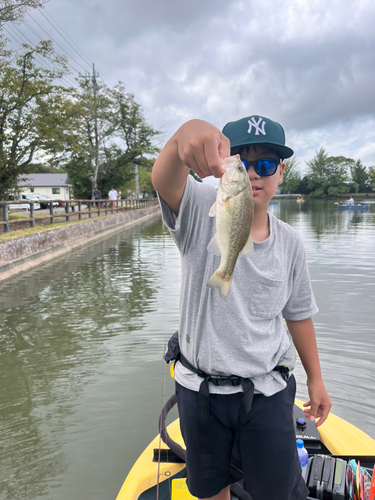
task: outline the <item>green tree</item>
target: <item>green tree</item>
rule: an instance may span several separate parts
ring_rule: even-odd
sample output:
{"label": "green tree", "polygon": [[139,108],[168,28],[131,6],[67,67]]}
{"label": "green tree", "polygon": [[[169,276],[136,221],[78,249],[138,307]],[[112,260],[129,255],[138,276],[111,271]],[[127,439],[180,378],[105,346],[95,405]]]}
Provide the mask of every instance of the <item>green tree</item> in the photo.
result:
{"label": "green tree", "polygon": [[0,28],[7,22],[13,22],[22,20],[24,16],[28,9],[41,7],[47,0],[2,0],[0,4]]}
{"label": "green tree", "polygon": [[73,160],[71,165],[79,166],[84,160],[87,164],[84,170],[92,180],[94,184],[99,174],[104,155],[103,151],[106,141],[112,139],[114,132],[114,117],[113,100],[110,89],[103,84],[84,79],[79,81],[79,88],[73,91],[72,95],[77,107],[77,112],[74,117],[71,128],[71,133],[66,137],[65,152],[65,158]]}
{"label": "green tree", "polygon": [[[86,158],[75,155],[68,162],[63,165],[63,170],[68,173],[69,182],[72,186],[72,190],[73,198],[78,199],[91,199],[92,195],[92,184],[90,180],[90,176],[92,175],[92,166],[90,162],[88,162]],[[104,193],[101,194],[104,196]]]}
{"label": "green tree", "polygon": [[318,152],[317,150],[315,157],[307,163],[309,169],[307,175],[308,181],[308,185],[311,190],[311,196],[317,197],[334,196],[349,192],[350,188],[349,182],[350,178],[349,175],[350,167],[354,165],[354,160],[341,156],[334,157],[327,154],[323,147]]}
{"label": "green tree", "polygon": [[6,51],[6,43],[7,41],[1,30],[5,24],[9,22],[16,23],[23,20],[27,10],[42,7],[47,0],[1,0],[0,5],[0,56],[5,56],[9,57],[11,53],[10,51]]}
{"label": "green tree", "polygon": [[299,169],[299,163],[297,157],[293,157],[284,161],[285,167],[283,174],[283,181],[280,187],[281,193],[295,193],[301,181],[301,175]]}
{"label": "green tree", "polygon": [[350,167],[351,174],[353,185],[354,183],[356,193],[360,192],[362,193],[367,192],[371,189],[369,179],[369,175],[366,168],[359,159],[355,164]]}
{"label": "green tree", "polygon": [[[18,176],[29,173],[32,160],[39,154],[54,154],[63,147],[66,131],[69,127],[70,119],[74,110],[74,105],[68,98],[69,89],[54,84],[55,79],[61,77],[66,71],[66,63],[65,58],[54,54],[51,41],[42,41],[35,48],[25,45],[21,54],[14,54],[8,59],[0,59],[0,199],[4,198],[8,192],[16,188]],[[52,70],[37,67],[34,60],[37,55],[47,58],[54,65]]]}
{"label": "green tree", "polygon": [[158,147],[154,145],[154,140],[160,133],[154,129],[146,122],[141,106],[136,102],[133,94],[127,93],[121,82],[112,89],[102,85],[97,89],[96,103],[94,102],[92,88],[90,82],[81,82],[81,86],[75,97],[77,103],[80,107],[80,115],[76,119],[76,134],[71,138],[67,148],[72,154],[66,166],[73,189],[74,196],[83,198],[91,195],[91,188],[86,179],[94,176],[96,139],[95,134],[95,116],[97,121],[97,131],[99,151],[99,168],[97,174],[97,184],[103,195],[109,191],[112,186],[125,193],[129,190],[135,193],[135,168],[137,164],[140,186],[140,190],[151,195],[153,191],[151,180],[151,166],[155,156],[159,151]]}
{"label": "green tree", "polygon": [[369,178],[369,183],[373,191],[374,189],[375,191],[375,166],[370,166],[368,170]]}

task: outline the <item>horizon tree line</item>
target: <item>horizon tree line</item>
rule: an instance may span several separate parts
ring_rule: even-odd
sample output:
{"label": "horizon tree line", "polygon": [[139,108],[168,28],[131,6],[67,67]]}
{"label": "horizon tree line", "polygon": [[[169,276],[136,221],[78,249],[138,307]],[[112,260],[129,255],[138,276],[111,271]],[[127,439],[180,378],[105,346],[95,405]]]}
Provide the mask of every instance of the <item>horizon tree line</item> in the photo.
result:
{"label": "horizon tree line", "polygon": [[285,168],[283,178],[283,182],[280,186],[281,193],[294,193],[305,194],[315,198],[336,197],[348,193],[368,193],[375,190],[375,166],[365,167],[360,160],[355,160],[341,156],[330,156],[323,146],[315,154],[313,158],[306,162],[307,168],[306,174],[302,175],[299,166],[299,161],[297,157],[285,160]]}

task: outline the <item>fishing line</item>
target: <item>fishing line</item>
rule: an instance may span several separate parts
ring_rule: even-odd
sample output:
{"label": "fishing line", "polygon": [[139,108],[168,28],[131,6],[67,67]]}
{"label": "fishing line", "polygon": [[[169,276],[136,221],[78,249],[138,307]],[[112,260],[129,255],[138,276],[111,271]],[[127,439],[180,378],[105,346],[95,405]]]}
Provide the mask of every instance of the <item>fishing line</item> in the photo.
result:
{"label": "fishing line", "polygon": [[[160,417],[159,430],[159,436],[158,459],[157,477],[156,492],[156,500],[159,500],[159,493],[160,473],[160,469],[161,447],[161,438],[162,424],[162,420]],[[163,359],[163,369],[162,384],[161,407],[161,413],[165,405],[166,395],[166,382],[165,365],[166,343],[164,346]]]}

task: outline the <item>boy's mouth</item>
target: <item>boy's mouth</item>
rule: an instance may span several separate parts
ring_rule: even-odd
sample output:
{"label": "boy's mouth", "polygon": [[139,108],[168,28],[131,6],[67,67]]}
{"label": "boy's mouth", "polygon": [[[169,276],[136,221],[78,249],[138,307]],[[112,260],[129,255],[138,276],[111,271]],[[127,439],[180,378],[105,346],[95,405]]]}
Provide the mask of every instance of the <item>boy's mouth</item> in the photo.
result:
{"label": "boy's mouth", "polygon": [[253,195],[254,195],[258,194],[261,190],[261,188],[252,186],[252,191]]}

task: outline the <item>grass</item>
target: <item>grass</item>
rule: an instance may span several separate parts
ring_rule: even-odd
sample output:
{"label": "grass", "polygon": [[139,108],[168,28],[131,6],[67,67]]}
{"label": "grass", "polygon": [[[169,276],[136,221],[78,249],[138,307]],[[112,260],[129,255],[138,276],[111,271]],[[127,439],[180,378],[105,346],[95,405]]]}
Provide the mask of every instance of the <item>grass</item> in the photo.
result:
{"label": "grass", "polygon": [[32,234],[65,226],[75,224],[83,223],[94,219],[86,219],[81,221],[75,220],[67,222],[57,223],[53,224],[49,224],[45,226],[41,225],[31,228],[32,227],[18,230],[14,230],[7,233],[0,234],[0,242],[3,241],[28,235],[28,234]]}
{"label": "grass", "polygon": [[[25,215],[16,213],[10,213],[9,216],[8,216],[10,220],[20,220],[29,219],[30,217],[30,215],[29,214]],[[34,218],[39,219],[43,218],[47,218],[51,215],[49,213],[47,214],[35,214],[34,212]],[[59,212],[55,212],[54,215],[65,215]]]}

